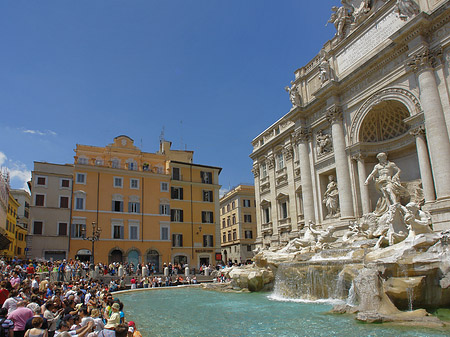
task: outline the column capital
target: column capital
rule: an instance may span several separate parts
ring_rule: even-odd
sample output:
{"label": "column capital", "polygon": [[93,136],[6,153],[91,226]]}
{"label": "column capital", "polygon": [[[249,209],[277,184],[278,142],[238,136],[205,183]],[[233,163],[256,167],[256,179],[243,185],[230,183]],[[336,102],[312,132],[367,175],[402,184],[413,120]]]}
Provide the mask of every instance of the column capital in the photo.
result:
{"label": "column capital", "polygon": [[296,130],[292,133],[292,137],[295,144],[296,144],[309,141],[310,137],[311,137],[311,133],[309,129],[303,127]]}
{"label": "column capital", "polygon": [[426,132],[425,127],[424,125],[420,125],[413,128],[408,132],[415,137],[425,136]]}
{"label": "column capital", "polygon": [[292,159],[293,157],[293,148],[291,144],[289,144],[285,146],[282,151],[284,156],[285,157],[287,161]]}
{"label": "column capital", "polygon": [[343,111],[341,107],[336,105],[333,105],[333,106],[327,109],[326,118],[330,124],[341,122],[343,119]]}
{"label": "column capital", "polygon": [[259,176],[259,166],[258,164],[254,164],[252,170],[251,170],[254,176],[254,178],[260,177]]}
{"label": "column capital", "polygon": [[412,54],[410,58],[406,62],[407,67],[411,68],[415,72],[434,68],[439,62],[442,58],[442,49],[438,48],[434,50],[431,50],[427,47],[425,47]]}
{"label": "column capital", "polygon": [[367,155],[360,152],[358,153],[352,154],[351,159],[357,161],[361,161],[363,162],[367,157]]}
{"label": "column capital", "polygon": [[269,169],[273,169],[275,165],[275,160],[273,154],[269,154],[271,155],[268,155],[266,159],[266,163]]}

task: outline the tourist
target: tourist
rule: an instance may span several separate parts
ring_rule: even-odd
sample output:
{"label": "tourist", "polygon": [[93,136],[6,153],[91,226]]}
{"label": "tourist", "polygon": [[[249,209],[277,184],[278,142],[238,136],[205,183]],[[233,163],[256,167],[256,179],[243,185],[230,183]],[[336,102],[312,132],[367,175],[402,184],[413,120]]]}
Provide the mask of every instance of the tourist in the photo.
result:
{"label": "tourist", "polygon": [[0,308],[0,321],[2,322],[1,325],[2,326],[5,333],[5,337],[12,337],[14,336],[14,332],[13,330],[14,326],[14,322],[6,317],[7,315],[7,309],[5,308]]}
{"label": "tourist", "polygon": [[9,285],[9,289],[8,288],[8,281],[3,281],[1,282],[0,283],[0,304],[2,307],[4,303],[9,296],[9,290],[11,288],[10,283]]}
{"label": "tourist", "polygon": [[27,330],[25,334],[25,337],[48,337],[48,334],[47,329],[42,329],[43,323],[43,318],[39,317],[35,317],[33,318],[32,319],[32,329]]}
{"label": "tourist", "polygon": [[132,334],[128,336],[130,337],[142,337],[142,334],[137,330],[136,325],[134,321],[130,321],[129,323],[128,321],[128,329],[129,335],[130,333]]}
{"label": "tourist", "polygon": [[[28,308],[33,311],[34,315],[29,319],[27,321],[25,325],[25,332],[33,327],[32,322],[33,319],[37,317],[41,317],[40,312],[41,314],[41,307],[36,303],[31,303],[27,305],[27,309]],[[48,323],[47,319],[43,318],[42,330],[43,329],[48,329]]]}
{"label": "tourist", "polygon": [[44,318],[46,318],[48,322],[48,327],[49,337],[53,337],[54,333],[55,334],[57,323],[61,317],[63,310],[62,308],[58,310],[59,309],[55,306],[55,302],[49,300],[45,305]]}
{"label": "tourist", "polygon": [[58,329],[53,336],[57,336],[66,331],[73,337],[83,337],[87,335],[92,329],[93,325],[93,322],[89,322],[86,326],[80,329],[76,330],[70,330],[69,325],[66,321],[61,321]]}

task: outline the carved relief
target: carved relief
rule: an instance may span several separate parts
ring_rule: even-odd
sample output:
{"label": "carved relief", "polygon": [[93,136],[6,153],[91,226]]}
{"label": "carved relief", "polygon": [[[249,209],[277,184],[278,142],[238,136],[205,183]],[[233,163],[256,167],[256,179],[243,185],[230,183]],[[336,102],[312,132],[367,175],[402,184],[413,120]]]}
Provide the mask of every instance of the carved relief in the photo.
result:
{"label": "carved relief", "polygon": [[283,151],[283,155],[287,161],[292,159],[293,157],[293,149],[292,145],[288,144],[284,149],[283,147],[282,153]]}
{"label": "carved relief", "polygon": [[397,2],[395,8],[399,16],[399,18],[406,21],[407,19],[412,17],[416,15],[420,12],[420,9],[418,5],[412,0],[397,0]]}
{"label": "carved relief", "polygon": [[253,165],[252,172],[254,174],[254,178],[260,177],[259,176],[259,166],[257,165]]}
{"label": "carved relief", "polygon": [[426,132],[425,130],[425,126],[424,125],[420,125],[415,128],[411,130],[410,129],[410,134],[414,136],[415,137],[425,136]]}
{"label": "carved relief", "polygon": [[429,48],[425,48],[421,50],[412,55],[410,59],[407,62],[407,66],[411,68],[413,71],[417,72],[417,71],[425,69],[434,67],[436,64],[436,56],[440,55],[441,50],[433,52],[428,49]]}
{"label": "carved relief", "polygon": [[275,165],[275,160],[273,156],[274,155],[269,155],[266,159],[266,163],[269,169],[273,169]]}
{"label": "carved relief", "polygon": [[333,151],[332,143],[332,138],[330,134],[326,133],[322,130],[320,130],[316,135],[316,146],[317,154],[320,156]]}

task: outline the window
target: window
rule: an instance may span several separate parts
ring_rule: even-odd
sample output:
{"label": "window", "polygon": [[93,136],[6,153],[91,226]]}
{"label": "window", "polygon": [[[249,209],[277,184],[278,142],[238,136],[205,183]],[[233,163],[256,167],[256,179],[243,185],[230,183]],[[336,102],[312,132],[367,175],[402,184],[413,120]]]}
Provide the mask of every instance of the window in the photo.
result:
{"label": "window", "polygon": [[247,199],[243,199],[243,207],[251,207],[250,204],[251,200]]}
{"label": "window", "polygon": [[168,204],[160,204],[160,215],[171,215],[170,210],[170,205]]}
{"label": "window", "polygon": [[232,216],[232,223],[233,225],[236,224],[236,216],[234,213]]}
{"label": "window", "polygon": [[267,164],[264,162],[265,163],[261,163],[260,168],[260,173],[262,178],[268,177],[267,176]]}
{"label": "window", "polygon": [[213,247],[213,235],[203,235],[203,247]]}
{"label": "window", "polygon": [[244,235],[245,233],[245,239],[252,239],[253,237],[253,235],[252,230],[245,230]]}
{"label": "window", "polygon": [[114,177],[114,187],[121,188],[123,187],[123,178],[121,177]]}
{"label": "window", "polygon": [[128,205],[128,212],[131,213],[140,213],[140,203],[138,202],[129,202]]}
{"label": "window", "polygon": [[162,226],[161,229],[160,236],[161,234],[161,240],[169,240],[169,227],[165,226]]}
{"label": "window", "polygon": [[71,227],[71,237],[74,238],[81,238],[85,236],[86,229],[86,225],[83,223],[73,223]]}
{"label": "window", "polygon": [[29,217],[29,212],[26,208],[24,211],[24,217],[28,219]]}
{"label": "window", "polygon": [[175,180],[180,180],[180,168],[174,167],[172,169],[172,179]]}
{"label": "window", "polygon": [[60,182],[60,187],[63,188],[70,188],[70,180],[68,179],[61,179]]}
{"label": "window", "polygon": [[67,227],[68,229],[67,223],[58,223],[58,235],[61,236],[67,236]]}
{"label": "window", "polygon": [[280,202],[280,211],[281,219],[286,219],[288,216],[288,212],[287,201],[284,201]]}
{"label": "window", "polygon": [[137,163],[134,161],[129,161],[128,164],[128,169],[131,170],[137,170]]}
{"label": "window", "polygon": [[227,234],[223,233],[222,241],[223,243],[226,242],[226,235]]}
{"label": "window", "polygon": [[228,231],[227,235],[228,241],[231,241],[231,231]]}
{"label": "window", "polygon": [[233,201],[232,204],[232,209],[235,209],[235,201]]}
{"label": "window", "polygon": [[282,154],[281,152],[277,154],[277,169],[280,170],[284,168],[284,159],[283,152]]}
{"label": "window", "polygon": [[123,212],[123,201],[117,200],[113,200],[112,203],[112,211],[115,212]]}
{"label": "window", "polygon": [[183,222],[183,210],[179,209],[171,209],[170,211],[171,217],[171,221],[176,222]]}
{"label": "window", "polygon": [[45,204],[45,195],[41,194],[36,194],[35,197],[35,206],[44,206]]}
{"label": "window", "polygon": [[171,187],[171,198],[174,199],[179,200],[183,200],[183,188],[179,187]]}
{"label": "window", "polygon": [[252,246],[251,245],[247,245],[247,252],[251,252],[252,250]]}
{"label": "window", "polygon": [[203,201],[209,202],[213,202],[213,191],[207,191],[203,190]]}
{"label": "window", "polygon": [[111,166],[112,168],[116,168],[116,169],[120,168],[120,161],[117,159],[113,159],[111,162]]}
{"label": "window", "polygon": [[124,237],[124,229],[123,225],[119,225],[115,224],[117,225],[113,225],[113,239],[123,239]]}
{"label": "window", "polygon": [[222,228],[225,228],[226,226],[226,222],[224,218],[222,221]]}
{"label": "window", "polygon": [[104,162],[103,159],[101,159],[97,158],[95,161],[95,165],[98,166],[103,166]]}
{"label": "window", "polygon": [[231,211],[230,210],[230,204],[227,204],[227,212]]}
{"label": "window", "polygon": [[84,198],[82,197],[76,197],[75,200],[75,209],[78,210],[84,210]]}
{"label": "window", "polygon": [[173,234],[172,237],[172,243],[173,247],[182,247],[183,245],[183,238],[182,234]]}
{"label": "window", "polygon": [[59,205],[60,208],[69,208],[69,197],[65,196],[60,196]]}
{"label": "window", "polygon": [[269,223],[270,221],[270,211],[269,207],[265,207],[264,209],[263,207],[263,213],[264,223]]}
{"label": "window", "polygon": [[168,192],[169,190],[169,184],[166,182],[161,182],[160,187],[160,191],[163,192]]}
{"label": "window", "polygon": [[233,241],[237,240],[237,234],[236,230],[233,230]]}
{"label": "window", "polygon": [[138,232],[139,228],[139,225],[135,223],[136,224],[130,224],[129,227],[129,239],[132,240],[138,240],[139,238]]}
{"label": "window", "polygon": [[86,184],[86,174],[84,173],[77,173],[76,176],[76,182],[79,184]]}
{"label": "window", "polygon": [[214,223],[214,219],[213,212],[209,211],[202,211],[202,223]]}
{"label": "window", "polygon": [[131,178],[130,181],[130,188],[133,189],[139,189],[139,179],[137,179]]}
{"label": "window", "polygon": [[201,171],[200,174],[201,172],[201,177],[202,183],[207,184],[212,184],[212,174],[211,172],[207,172]]}
{"label": "window", "polygon": [[43,231],[43,222],[41,221],[34,221],[33,224],[33,234],[36,235],[42,235]]}
{"label": "window", "polygon": [[227,226],[228,228],[231,224],[231,220],[229,216],[227,218]]}
{"label": "window", "polygon": [[244,222],[248,222],[246,223],[252,222],[251,218],[251,214],[244,214]]}
{"label": "window", "polygon": [[78,159],[78,164],[87,165],[88,163],[88,159],[85,157],[81,157],[79,158]]}
{"label": "window", "polygon": [[46,177],[37,177],[37,182],[36,184],[40,186],[46,186]]}

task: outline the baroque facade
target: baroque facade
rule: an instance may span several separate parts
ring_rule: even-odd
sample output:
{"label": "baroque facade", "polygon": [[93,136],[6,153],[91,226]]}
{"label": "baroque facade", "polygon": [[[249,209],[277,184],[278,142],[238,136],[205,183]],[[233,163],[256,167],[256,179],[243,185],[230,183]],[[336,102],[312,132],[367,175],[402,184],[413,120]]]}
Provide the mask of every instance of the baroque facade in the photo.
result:
{"label": "baroque facade", "polygon": [[295,71],[295,78],[287,89],[292,106],[289,112],[253,140],[252,158],[257,206],[258,247],[279,246],[298,236],[309,222],[346,229],[350,222],[374,211],[379,195],[373,183],[366,183],[366,178],[376,163],[378,153],[385,152],[401,171],[401,180],[410,200],[416,202],[431,213],[434,230],[450,229],[450,112],[449,87],[450,37],[450,3],[446,0],[376,0],[372,1],[345,0],[340,7],[333,7],[330,21],[336,26],[336,34],[308,64]]}

